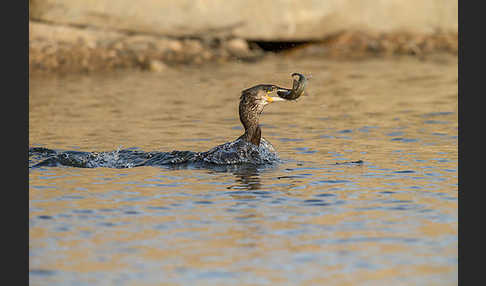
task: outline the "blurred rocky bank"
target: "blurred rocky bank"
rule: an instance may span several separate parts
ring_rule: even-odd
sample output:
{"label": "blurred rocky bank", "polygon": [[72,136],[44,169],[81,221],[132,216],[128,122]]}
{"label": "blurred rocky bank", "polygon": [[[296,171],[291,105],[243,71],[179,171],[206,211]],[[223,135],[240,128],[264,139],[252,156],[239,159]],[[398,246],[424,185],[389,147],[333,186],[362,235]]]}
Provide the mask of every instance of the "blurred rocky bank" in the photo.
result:
{"label": "blurred rocky bank", "polygon": [[133,68],[155,71],[162,71],[169,66],[180,64],[200,64],[232,60],[255,61],[277,52],[282,56],[318,56],[342,59],[353,59],[373,56],[410,55],[425,58],[428,54],[445,53],[457,55],[458,45],[458,9],[457,0],[388,0],[330,0],[324,1],[298,0],[181,0],[177,1],[161,0],[142,0],[138,1],[116,0],[30,0],[29,43],[29,70],[31,74],[42,73],[103,71],[125,68]]}

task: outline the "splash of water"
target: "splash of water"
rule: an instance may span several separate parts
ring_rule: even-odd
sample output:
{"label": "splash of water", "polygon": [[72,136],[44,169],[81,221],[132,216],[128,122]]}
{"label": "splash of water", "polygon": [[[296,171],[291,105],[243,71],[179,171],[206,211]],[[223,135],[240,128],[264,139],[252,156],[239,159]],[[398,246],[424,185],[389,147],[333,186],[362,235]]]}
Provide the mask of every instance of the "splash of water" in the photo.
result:
{"label": "splash of water", "polygon": [[121,145],[115,151],[101,152],[57,151],[45,148],[34,147],[29,149],[29,158],[35,158],[38,162],[30,167],[61,166],[67,166],[83,168],[95,168],[99,167],[114,168],[129,168],[141,166],[156,166],[188,164],[226,165],[247,164],[252,164],[259,165],[276,163],[279,158],[273,146],[266,140],[263,137],[259,146],[258,146],[240,139],[234,141],[219,145],[205,152],[182,151],[160,152],[146,152],[137,150],[123,149]]}

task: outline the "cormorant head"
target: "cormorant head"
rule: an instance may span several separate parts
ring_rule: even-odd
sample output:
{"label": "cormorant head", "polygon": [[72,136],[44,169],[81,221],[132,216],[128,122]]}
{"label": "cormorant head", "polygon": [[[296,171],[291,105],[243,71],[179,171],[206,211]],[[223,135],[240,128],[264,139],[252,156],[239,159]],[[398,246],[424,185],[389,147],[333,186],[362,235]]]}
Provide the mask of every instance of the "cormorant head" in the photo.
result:
{"label": "cormorant head", "polygon": [[299,73],[293,73],[291,77],[298,77],[293,79],[293,88],[289,89],[270,84],[262,84],[243,90],[240,97],[239,112],[240,119],[245,129],[245,133],[240,137],[258,146],[261,138],[261,130],[258,124],[260,114],[262,113],[264,106],[270,103],[278,101],[286,101],[295,100],[303,94],[306,82],[305,76]]}
{"label": "cormorant head", "polygon": [[285,101],[285,99],[275,96],[271,96],[272,93],[277,92],[280,88],[277,86],[269,84],[260,84],[242,91],[240,98],[239,111],[240,119],[245,129],[245,138],[256,145],[259,145],[261,131],[258,125],[259,117],[262,112],[265,105],[277,101]]}
{"label": "cormorant head", "polygon": [[240,109],[242,106],[255,110],[259,109],[263,110],[263,107],[268,104],[277,101],[285,101],[285,99],[277,96],[271,96],[271,94],[281,89],[278,86],[269,84],[260,84],[247,89],[242,91],[240,98]]}

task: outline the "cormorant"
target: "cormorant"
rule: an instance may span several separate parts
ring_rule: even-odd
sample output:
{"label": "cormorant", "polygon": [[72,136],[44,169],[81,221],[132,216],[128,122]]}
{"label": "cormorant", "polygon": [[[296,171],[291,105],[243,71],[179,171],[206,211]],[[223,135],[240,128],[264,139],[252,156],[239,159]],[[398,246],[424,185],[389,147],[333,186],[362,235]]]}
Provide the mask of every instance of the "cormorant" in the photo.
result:
{"label": "cormorant", "polygon": [[244,134],[234,141],[217,146],[206,152],[199,153],[198,158],[203,161],[211,163],[222,164],[249,163],[254,163],[259,164],[266,163],[270,163],[277,160],[278,156],[272,144],[261,136],[261,129],[259,125],[259,118],[264,108],[267,104],[279,101],[295,100],[303,94],[306,82],[306,78],[301,74],[293,72],[292,77],[297,76],[298,80],[294,78],[292,89],[283,88],[272,84],[260,84],[244,90],[241,93],[239,107],[239,114],[240,120],[245,130]]}
{"label": "cormorant", "polygon": [[30,148],[29,153],[33,155],[41,153],[49,154],[47,159],[34,166],[47,166],[66,165],[78,167],[107,167],[122,168],[139,166],[168,165],[186,163],[206,163],[222,165],[248,163],[259,164],[272,163],[278,160],[278,156],[272,144],[261,136],[261,129],[259,125],[259,118],[265,106],[272,102],[294,100],[303,95],[306,79],[302,74],[295,73],[291,75],[299,77],[293,80],[293,88],[289,89],[270,84],[260,84],[244,90],[241,93],[239,105],[239,114],[240,120],[245,130],[244,134],[235,140],[217,146],[205,152],[182,151],[160,152],[147,152],[131,150],[122,150],[110,152],[86,152],[72,151],[58,152],[45,148]]}

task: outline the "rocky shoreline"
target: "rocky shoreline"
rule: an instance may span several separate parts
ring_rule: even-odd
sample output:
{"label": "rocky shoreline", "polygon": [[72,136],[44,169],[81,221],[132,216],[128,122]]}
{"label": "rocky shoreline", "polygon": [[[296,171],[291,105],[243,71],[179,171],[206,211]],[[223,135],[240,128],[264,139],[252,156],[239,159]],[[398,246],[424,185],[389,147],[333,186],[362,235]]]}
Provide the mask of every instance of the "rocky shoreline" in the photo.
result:
{"label": "rocky shoreline", "polygon": [[199,65],[211,62],[244,61],[250,62],[257,61],[277,51],[279,55],[300,57],[313,56],[336,59],[359,59],[368,57],[402,55],[416,56],[423,58],[439,52],[457,55],[458,47],[458,34],[451,32],[438,32],[431,34],[423,34],[399,32],[385,33],[355,32],[346,32],[336,33],[318,41],[289,43],[284,43],[285,48],[280,49],[278,41],[270,44],[275,48],[268,50],[254,42],[235,37],[170,37],[90,28],[30,21],[29,26],[29,74],[60,73],[78,73],[124,69],[135,69],[159,72],[174,65]]}

